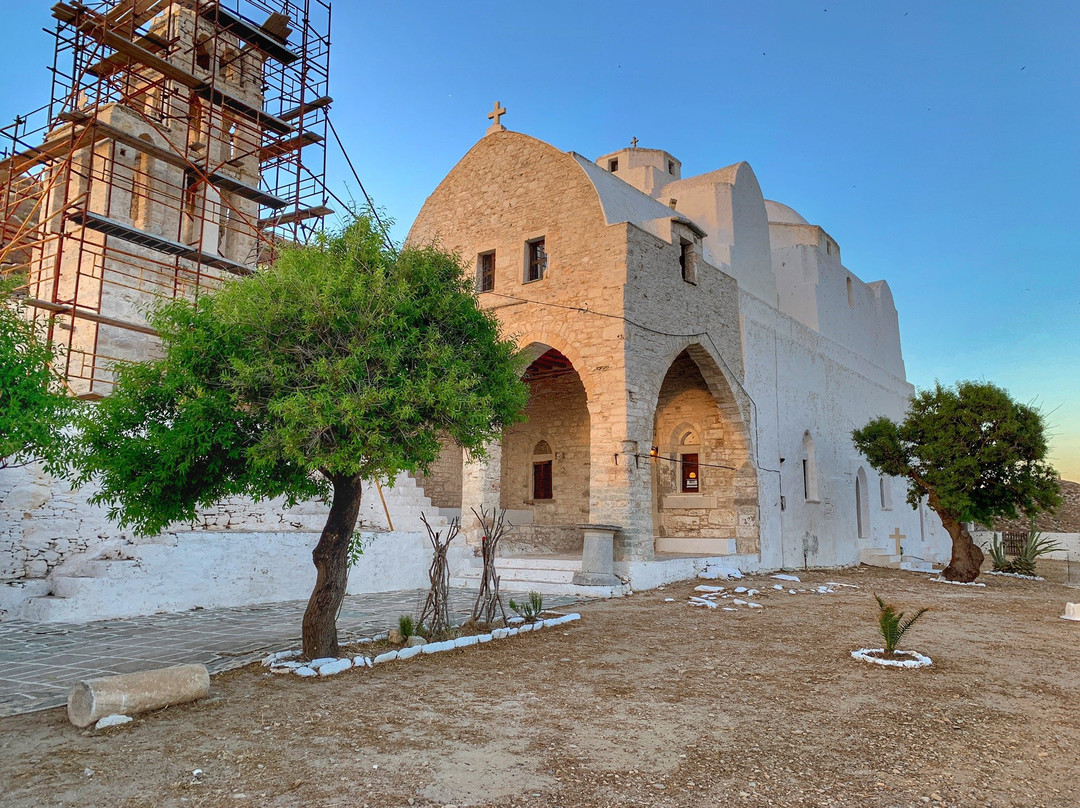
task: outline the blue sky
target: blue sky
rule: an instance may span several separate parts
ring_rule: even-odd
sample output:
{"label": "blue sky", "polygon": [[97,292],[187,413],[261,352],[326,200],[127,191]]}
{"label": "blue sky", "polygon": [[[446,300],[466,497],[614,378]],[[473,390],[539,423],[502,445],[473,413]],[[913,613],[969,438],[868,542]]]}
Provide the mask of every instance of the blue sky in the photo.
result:
{"label": "blue sky", "polygon": [[[864,280],[887,279],[897,302],[909,379],[919,387],[966,378],[990,380],[1044,409],[1052,432],[1055,463],[1067,478],[1080,479],[1080,232],[1073,220],[1080,212],[1080,19],[1075,2],[683,2],[678,4],[569,2],[371,3],[338,0],[333,9],[332,115],[367,189],[399,222],[394,234],[401,238],[429,192],[487,128],[486,114],[498,98],[508,109],[505,125],[593,158],[639,139],[642,147],[667,149],[682,161],[685,176],[745,160],[752,164],[766,196],[789,204],[840,242],[844,264]],[[49,1],[33,0],[6,8],[0,39],[0,121],[46,101],[51,41],[39,28],[49,25]],[[348,183],[348,168],[332,156],[329,175],[339,193]]]}

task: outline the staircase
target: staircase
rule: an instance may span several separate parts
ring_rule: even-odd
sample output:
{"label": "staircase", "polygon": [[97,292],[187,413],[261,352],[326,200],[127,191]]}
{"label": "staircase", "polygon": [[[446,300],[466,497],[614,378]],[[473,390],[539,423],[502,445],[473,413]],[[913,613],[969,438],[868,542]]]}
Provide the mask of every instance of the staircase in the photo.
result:
{"label": "staircase", "polygon": [[[581,569],[581,559],[552,556],[523,556],[519,557],[501,557],[496,560],[496,568],[502,591],[536,591],[542,594],[605,598],[626,594],[630,586],[580,586],[573,583],[574,574]],[[470,556],[463,567],[459,567],[451,578],[451,586],[478,588],[482,573],[482,559]]]}
{"label": "staircase", "polygon": [[902,558],[900,555],[894,554],[888,550],[880,548],[863,548],[859,550],[859,560],[861,564],[865,564],[871,566],[899,569],[901,568]]}

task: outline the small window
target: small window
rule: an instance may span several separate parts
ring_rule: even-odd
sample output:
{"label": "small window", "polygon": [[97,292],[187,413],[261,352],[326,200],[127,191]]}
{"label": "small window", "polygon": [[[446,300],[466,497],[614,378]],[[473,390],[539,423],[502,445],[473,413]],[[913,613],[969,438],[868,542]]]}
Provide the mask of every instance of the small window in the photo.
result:
{"label": "small window", "polygon": [[205,45],[199,45],[196,50],[195,59],[197,67],[204,70],[210,70],[211,66],[211,56]]}
{"label": "small window", "polygon": [[490,252],[479,255],[478,259],[477,282],[477,288],[479,292],[488,292],[493,290],[495,285],[495,251]]}
{"label": "small window", "polygon": [[855,303],[854,290],[852,278],[848,277],[846,281],[848,303],[850,307],[854,307]]}
{"label": "small window", "polygon": [[618,171],[619,164],[617,158],[609,160],[608,166],[608,170],[613,173]]}
{"label": "small window", "polygon": [[675,172],[675,165],[673,160],[668,160],[668,173],[674,176]]}
{"label": "small window", "polygon": [[803,458],[802,463],[804,496],[804,500],[808,502],[819,502],[818,477],[816,463],[814,442],[810,432],[806,431],[803,438]]}
{"label": "small window", "polygon": [[548,460],[533,463],[533,500],[550,500],[553,498],[552,491],[552,460]]}
{"label": "small window", "polygon": [[527,261],[526,282],[536,281],[542,279],[545,274],[547,266],[547,254],[545,250],[545,239],[541,238],[527,242]]}
{"label": "small window", "polygon": [[681,478],[682,480],[681,489],[683,493],[699,493],[700,487],[698,457],[698,453],[689,453],[680,455],[681,465]]}
{"label": "small window", "polygon": [[696,258],[692,243],[684,239],[681,240],[679,261],[682,279],[687,282],[692,284],[696,284]]}

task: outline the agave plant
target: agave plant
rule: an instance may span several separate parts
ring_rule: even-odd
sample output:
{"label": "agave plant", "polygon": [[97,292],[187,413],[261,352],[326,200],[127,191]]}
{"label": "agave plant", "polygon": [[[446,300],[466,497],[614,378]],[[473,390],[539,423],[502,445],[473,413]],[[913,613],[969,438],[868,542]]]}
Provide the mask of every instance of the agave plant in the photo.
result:
{"label": "agave plant", "polygon": [[1036,576],[1036,561],[1040,557],[1061,549],[1057,542],[1043,535],[1032,527],[1026,540],[1021,544],[1019,553],[1011,563],[1009,571],[1028,576]]}
{"label": "agave plant", "polygon": [[889,658],[896,656],[896,647],[905,633],[922,615],[928,611],[927,607],[922,608],[913,615],[905,619],[905,612],[897,612],[895,607],[887,603],[879,596],[875,595],[879,608],[878,624],[884,641],[884,657]]}
{"label": "agave plant", "polygon": [[987,548],[994,572],[1013,572],[1012,563],[1007,556],[1004,544],[998,533],[994,533],[993,538]]}
{"label": "agave plant", "polygon": [[531,591],[528,596],[527,603],[517,604],[512,598],[509,602],[511,609],[528,622],[535,622],[543,608],[543,601],[542,596],[539,592]]}

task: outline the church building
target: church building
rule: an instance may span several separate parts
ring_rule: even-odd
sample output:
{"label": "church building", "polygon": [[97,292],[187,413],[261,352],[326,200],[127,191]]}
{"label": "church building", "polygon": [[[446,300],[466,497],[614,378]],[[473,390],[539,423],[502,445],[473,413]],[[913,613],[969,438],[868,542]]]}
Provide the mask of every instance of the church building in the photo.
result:
{"label": "church building", "polygon": [[479,304],[493,313],[531,361],[524,376],[531,390],[526,421],[509,428],[485,461],[475,462],[450,444],[422,487],[448,517],[482,505],[505,508],[515,530],[504,540],[504,554],[532,559],[585,560],[584,572],[597,572],[596,543],[615,561],[599,578],[577,575],[577,583],[602,583],[612,571],[637,589],[692,572],[687,559],[714,559],[738,568],[767,568],[937,561],[947,553],[942,531],[906,503],[903,481],[878,475],[852,445],[851,431],[878,415],[901,418],[914,388],[906,381],[896,309],[886,281],[866,283],[842,265],[838,243],[785,204],[765,199],[751,166],[744,162],[685,178],[679,159],[663,150],[632,146],[591,160],[503,127],[496,104],[495,123],[428,197],[408,236],[413,244],[436,242],[473,264]]}

